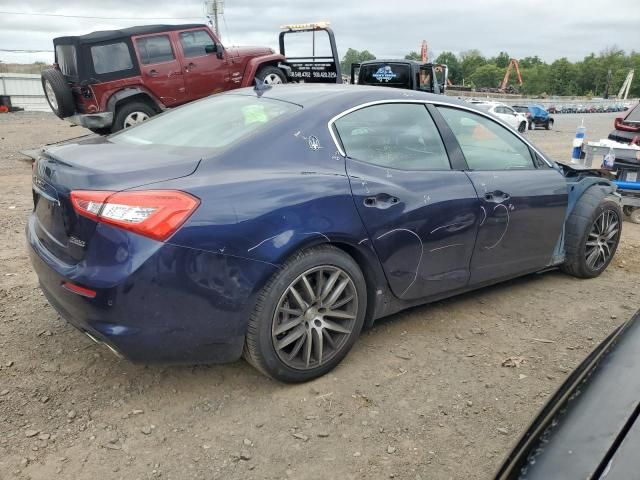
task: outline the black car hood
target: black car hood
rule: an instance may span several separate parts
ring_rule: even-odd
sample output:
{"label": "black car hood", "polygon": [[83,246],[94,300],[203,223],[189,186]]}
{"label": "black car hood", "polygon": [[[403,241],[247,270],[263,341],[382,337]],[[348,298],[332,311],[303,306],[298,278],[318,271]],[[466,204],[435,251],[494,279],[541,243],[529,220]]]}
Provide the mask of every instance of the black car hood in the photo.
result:
{"label": "black car hood", "polygon": [[574,479],[595,479],[602,478],[618,480],[638,478],[640,443],[640,327],[640,311],[633,318],[618,328],[574,371],[542,410],[498,471],[496,479],[519,479],[536,480],[561,478]]}

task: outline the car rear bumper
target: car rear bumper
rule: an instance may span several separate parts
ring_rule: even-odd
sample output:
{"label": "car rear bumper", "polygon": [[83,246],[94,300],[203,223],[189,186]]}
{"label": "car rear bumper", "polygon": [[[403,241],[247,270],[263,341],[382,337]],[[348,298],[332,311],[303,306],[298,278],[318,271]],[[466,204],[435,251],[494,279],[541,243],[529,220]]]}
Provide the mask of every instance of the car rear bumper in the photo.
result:
{"label": "car rear bumper", "polygon": [[[94,339],[107,345],[120,355],[136,363],[157,363],[180,364],[219,363],[234,361],[241,356],[248,319],[259,283],[270,275],[273,265],[157,242],[102,224],[91,242],[101,253],[97,258],[88,252],[85,260],[76,265],[66,265],[54,258],[32,232],[35,220],[32,215],[27,226],[30,259],[47,300],[65,320]],[[113,242],[130,248],[131,261],[120,261],[109,258],[110,249],[105,247],[105,242]],[[95,291],[95,298],[87,298],[62,287],[67,281]]]}
{"label": "car rear bumper", "polygon": [[619,130],[616,129],[611,132],[608,137],[611,140],[622,143],[631,143],[636,137],[640,137],[640,131],[638,132]]}
{"label": "car rear bumper", "polygon": [[82,114],[76,114],[64,119],[73,124],[85,127],[90,129],[107,128],[112,127],[114,115],[113,112],[102,112],[104,113]]}

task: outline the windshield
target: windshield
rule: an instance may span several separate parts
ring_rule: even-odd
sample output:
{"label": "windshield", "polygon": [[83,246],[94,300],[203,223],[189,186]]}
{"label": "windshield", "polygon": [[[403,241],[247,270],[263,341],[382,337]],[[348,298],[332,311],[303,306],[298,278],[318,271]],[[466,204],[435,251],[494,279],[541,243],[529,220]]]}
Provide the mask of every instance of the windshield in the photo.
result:
{"label": "windshield", "polygon": [[175,147],[196,147],[212,149],[221,149],[264,128],[278,118],[290,115],[303,108],[296,104],[265,98],[233,94],[213,96],[171,111],[110,137],[110,142],[122,144],[151,145],[163,145]]}

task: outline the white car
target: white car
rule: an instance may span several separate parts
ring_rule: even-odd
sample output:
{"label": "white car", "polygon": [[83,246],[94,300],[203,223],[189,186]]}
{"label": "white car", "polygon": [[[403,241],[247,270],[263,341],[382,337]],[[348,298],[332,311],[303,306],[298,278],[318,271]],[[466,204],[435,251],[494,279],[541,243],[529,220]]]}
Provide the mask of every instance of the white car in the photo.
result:
{"label": "white car", "polygon": [[503,103],[497,102],[471,101],[477,107],[487,111],[521,133],[525,133],[528,123],[527,118],[525,114],[516,111],[511,107]]}

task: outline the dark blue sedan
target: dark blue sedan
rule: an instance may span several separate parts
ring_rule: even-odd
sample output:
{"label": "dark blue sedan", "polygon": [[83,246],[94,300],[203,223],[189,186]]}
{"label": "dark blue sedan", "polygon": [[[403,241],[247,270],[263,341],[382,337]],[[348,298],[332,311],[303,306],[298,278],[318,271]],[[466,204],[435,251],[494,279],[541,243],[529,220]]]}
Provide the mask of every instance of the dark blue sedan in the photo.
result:
{"label": "dark blue sedan", "polygon": [[289,85],[265,90],[246,89],[218,95],[181,107],[108,138],[91,137],[50,148],[35,163],[33,177],[34,209],[26,227],[30,256],[45,295],[61,316],[94,339],[134,362],[197,363],[237,361],[242,355],[263,373],[284,381],[305,381],[328,372],[346,356],[365,324],[413,306],[556,266],[577,277],[597,277],[609,264],[620,240],[622,212],[612,184],[594,173],[580,172],[555,164],[519,134],[489,114],[447,97],[375,87]]}

